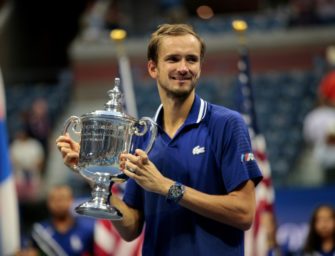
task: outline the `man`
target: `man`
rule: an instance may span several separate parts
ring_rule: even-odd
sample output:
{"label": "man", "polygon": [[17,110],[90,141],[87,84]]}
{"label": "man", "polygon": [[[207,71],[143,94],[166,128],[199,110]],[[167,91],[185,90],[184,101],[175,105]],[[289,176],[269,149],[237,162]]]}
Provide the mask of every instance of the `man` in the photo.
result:
{"label": "man", "polygon": [[[158,125],[158,135],[153,147],[148,155],[138,148],[134,154],[120,154],[120,167],[129,178],[123,200],[112,197],[112,203],[123,213],[123,220],[113,223],[125,240],[130,241],[140,235],[145,223],[145,235],[142,255],[244,255],[244,233],[251,225],[255,210],[255,186],[262,177],[252,154],[247,128],[242,118],[238,113],[225,108],[208,103],[195,94],[195,87],[200,76],[205,50],[205,46],[201,38],[187,25],[182,24],[170,25],[161,25],[152,35],[148,48],[148,71],[151,77],[156,80],[162,105],[158,109],[155,119]],[[71,167],[78,162],[79,145],[67,136],[60,136],[56,142],[66,164]]]}
{"label": "man", "polygon": [[94,231],[94,223],[92,220],[75,218],[72,214],[71,209],[73,202],[72,189],[65,185],[60,185],[52,188],[48,194],[47,203],[51,218],[40,223],[34,224],[32,232],[32,242],[30,248],[22,251],[20,255],[59,255],[84,256],[93,255]]}

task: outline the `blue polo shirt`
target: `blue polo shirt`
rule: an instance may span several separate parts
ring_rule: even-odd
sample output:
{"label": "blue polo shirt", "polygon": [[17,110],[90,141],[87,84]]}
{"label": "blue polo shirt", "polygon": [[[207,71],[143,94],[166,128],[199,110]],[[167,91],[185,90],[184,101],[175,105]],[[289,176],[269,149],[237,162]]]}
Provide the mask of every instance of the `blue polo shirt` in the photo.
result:
{"label": "blue polo shirt", "polygon": [[[242,183],[250,179],[254,180],[256,184],[262,179],[261,173],[253,157],[248,130],[243,119],[240,114],[224,107],[208,103],[196,95],[192,108],[185,122],[172,139],[162,130],[162,119],[163,109],[161,105],[156,114],[155,119],[159,127],[157,138],[149,155],[150,159],[164,176],[205,193],[215,195],[225,195],[234,190]],[[127,183],[124,200],[128,205],[143,211],[145,220],[145,236],[143,248],[143,256],[166,255],[244,255],[244,231],[235,228],[204,217],[176,204],[167,203],[165,197],[157,194],[145,191],[137,183],[130,179]]]}

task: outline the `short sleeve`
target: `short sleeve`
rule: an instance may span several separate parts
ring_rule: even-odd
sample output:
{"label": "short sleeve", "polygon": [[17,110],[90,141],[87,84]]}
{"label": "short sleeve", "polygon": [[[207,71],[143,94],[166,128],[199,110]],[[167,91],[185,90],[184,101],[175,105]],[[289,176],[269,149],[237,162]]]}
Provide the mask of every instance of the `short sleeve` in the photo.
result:
{"label": "short sleeve", "polygon": [[215,136],[216,140],[213,140],[216,158],[220,166],[220,169],[225,186],[228,193],[234,190],[242,183],[251,179],[257,184],[262,178],[262,174],[257,164],[252,151],[250,139],[247,127],[242,117],[238,112],[231,111],[221,118],[218,118],[215,122]]}

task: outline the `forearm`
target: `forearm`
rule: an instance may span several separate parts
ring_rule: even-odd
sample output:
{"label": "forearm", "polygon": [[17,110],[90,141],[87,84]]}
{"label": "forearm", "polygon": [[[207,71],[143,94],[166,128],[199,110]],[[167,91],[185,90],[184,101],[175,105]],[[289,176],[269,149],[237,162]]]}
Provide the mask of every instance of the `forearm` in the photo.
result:
{"label": "forearm", "polygon": [[[252,181],[249,181],[238,190],[234,191],[227,195],[211,195],[201,192],[189,187],[186,187],[182,198],[179,202],[180,205],[190,210],[203,216],[234,227],[242,230],[246,230],[250,228],[254,216],[255,206],[254,185]],[[167,196],[167,189],[164,189],[163,194]],[[172,184],[171,181],[167,181],[167,184]],[[170,186],[167,185],[166,188]]]}
{"label": "forearm", "polygon": [[[209,195],[195,190],[191,188],[186,188],[185,194],[179,204],[199,214],[204,216],[215,220],[219,222],[227,224],[242,230],[246,230],[250,228],[254,216],[255,208],[255,199],[252,192],[248,195],[244,193],[234,192],[227,195]],[[246,184],[246,186],[255,186],[252,184]],[[253,181],[247,181],[251,183]]]}
{"label": "forearm", "polygon": [[130,207],[126,204],[119,198],[115,196],[111,196],[111,204],[117,208],[122,214],[124,218],[120,221],[111,221],[113,222],[113,226],[117,229],[122,238],[127,241],[131,241],[137,238],[141,233],[143,226],[143,219],[142,215],[139,211],[135,209]]}

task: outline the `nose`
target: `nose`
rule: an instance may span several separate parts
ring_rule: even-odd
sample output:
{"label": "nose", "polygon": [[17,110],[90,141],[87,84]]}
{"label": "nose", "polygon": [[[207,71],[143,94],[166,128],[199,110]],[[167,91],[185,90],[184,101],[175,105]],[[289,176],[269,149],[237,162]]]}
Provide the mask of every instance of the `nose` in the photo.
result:
{"label": "nose", "polygon": [[183,58],[179,63],[179,65],[177,71],[183,74],[187,73],[189,69],[187,63]]}

